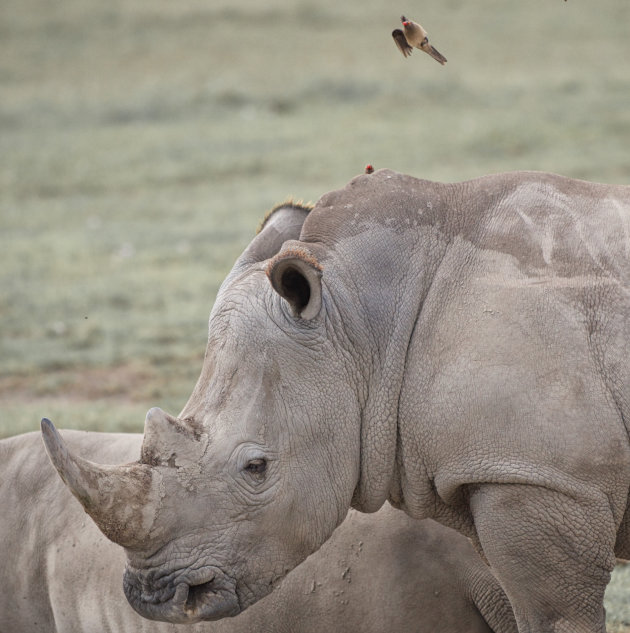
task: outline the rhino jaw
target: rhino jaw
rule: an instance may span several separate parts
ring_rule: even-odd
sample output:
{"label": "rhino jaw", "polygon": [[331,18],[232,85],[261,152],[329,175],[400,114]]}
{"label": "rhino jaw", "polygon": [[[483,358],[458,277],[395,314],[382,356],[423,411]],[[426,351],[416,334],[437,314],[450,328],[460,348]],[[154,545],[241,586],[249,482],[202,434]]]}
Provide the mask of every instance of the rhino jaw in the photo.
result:
{"label": "rhino jaw", "polygon": [[216,567],[208,566],[195,570],[186,570],[179,574],[169,574],[170,581],[164,584],[153,574],[135,570],[129,565],[124,573],[123,586],[127,600],[137,613],[146,618],[174,623],[192,623],[204,620],[215,620],[236,615],[242,611],[235,588],[236,583]]}

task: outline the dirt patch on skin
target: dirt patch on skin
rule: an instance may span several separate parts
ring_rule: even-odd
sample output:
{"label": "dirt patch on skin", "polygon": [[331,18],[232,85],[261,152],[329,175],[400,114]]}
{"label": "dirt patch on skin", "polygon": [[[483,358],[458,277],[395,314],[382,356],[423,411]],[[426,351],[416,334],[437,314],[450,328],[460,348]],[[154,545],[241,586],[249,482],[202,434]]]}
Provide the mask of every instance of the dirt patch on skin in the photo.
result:
{"label": "dirt patch on skin", "polygon": [[115,399],[119,401],[139,402],[146,399],[156,381],[156,373],[149,368],[132,365],[104,368],[87,368],[54,370],[36,375],[14,375],[0,377],[0,399],[30,401],[43,398],[60,397],[69,400]]}

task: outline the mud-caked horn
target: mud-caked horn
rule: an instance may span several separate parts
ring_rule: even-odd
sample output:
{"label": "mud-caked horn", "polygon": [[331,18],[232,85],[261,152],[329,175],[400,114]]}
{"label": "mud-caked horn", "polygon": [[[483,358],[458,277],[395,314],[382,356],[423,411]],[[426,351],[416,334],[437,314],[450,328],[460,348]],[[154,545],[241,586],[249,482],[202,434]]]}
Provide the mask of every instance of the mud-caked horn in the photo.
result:
{"label": "mud-caked horn", "polygon": [[136,463],[114,466],[97,464],[72,454],[51,421],[45,418],[40,422],[46,451],[62,479],[71,491],[107,538],[124,547],[133,548],[141,547],[149,536],[159,507],[160,496],[159,473],[146,464]]}
{"label": "mud-caked horn", "polygon": [[163,466],[175,468],[198,468],[199,462],[207,449],[208,437],[201,424],[197,423],[192,419],[181,419],[173,417],[156,406],[148,411],[145,422],[143,442],[141,452],[141,463],[156,467]]}

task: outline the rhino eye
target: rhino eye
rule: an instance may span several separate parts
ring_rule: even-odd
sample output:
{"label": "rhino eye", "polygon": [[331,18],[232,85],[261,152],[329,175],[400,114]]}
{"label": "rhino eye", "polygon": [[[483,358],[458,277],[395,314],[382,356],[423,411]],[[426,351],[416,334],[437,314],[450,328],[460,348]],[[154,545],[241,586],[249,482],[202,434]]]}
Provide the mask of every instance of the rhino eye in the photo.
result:
{"label": "rhino eye", "polygon": [[250,460],[245,467],[246,471],[252,474],[261,475],[265,473],[267,465],[266,459],[262,458],[255,458],[257,459]]}

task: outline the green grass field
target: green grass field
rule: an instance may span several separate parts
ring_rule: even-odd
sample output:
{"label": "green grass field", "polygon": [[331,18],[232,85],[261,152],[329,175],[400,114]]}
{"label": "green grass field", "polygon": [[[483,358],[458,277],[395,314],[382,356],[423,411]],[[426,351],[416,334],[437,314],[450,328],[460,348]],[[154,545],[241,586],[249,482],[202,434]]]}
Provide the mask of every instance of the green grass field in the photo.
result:
{"label": "green grass field", "polygon": [[[369,163],[436,180],[461,180],[491,172],[518,169],[548,170],[586,179],[624,183],[630,180],[630,4],[625,0],[484,0],[431,0],[391,8],[391,3],[365,1],[130,0],[105,3],[92,0],[3,0],[0,18],[0,437],[38,428],[40,417],[49,416],[60,426],[107,430],[141,430],[146,410],[155,404],[176,414],[183,406],[200,370],[205,345],[207,316],[220,281],[251,236],[265,210],[289,195],[310,200],[341,186]],[[434,45],[450,60],[444,68],[418,51],[405,61],[389,36],[401,12],[424,23]]]}

